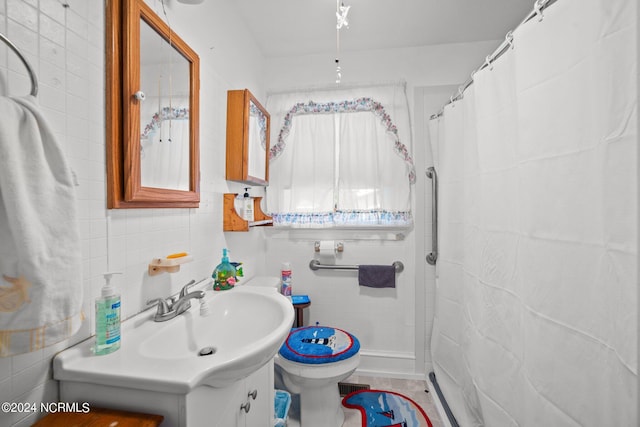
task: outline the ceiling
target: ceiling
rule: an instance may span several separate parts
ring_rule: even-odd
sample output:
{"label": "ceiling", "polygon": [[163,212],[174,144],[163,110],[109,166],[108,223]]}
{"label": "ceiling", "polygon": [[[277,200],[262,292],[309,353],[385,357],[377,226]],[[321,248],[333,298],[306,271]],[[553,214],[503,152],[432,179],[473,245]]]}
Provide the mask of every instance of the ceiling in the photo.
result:
{"label": "ceiling", "polygon": [[[347,6],[351,6],[348,16],[349,28],[340,30],[340,50],[344,52],[358,50],[380,49],[503,39],[507,32],[515,28],[533,8],[534,0],[341,0]],[[239,13],[248,25],[266,58],[305,55],[336,51],[336,0],[234,0]]]}

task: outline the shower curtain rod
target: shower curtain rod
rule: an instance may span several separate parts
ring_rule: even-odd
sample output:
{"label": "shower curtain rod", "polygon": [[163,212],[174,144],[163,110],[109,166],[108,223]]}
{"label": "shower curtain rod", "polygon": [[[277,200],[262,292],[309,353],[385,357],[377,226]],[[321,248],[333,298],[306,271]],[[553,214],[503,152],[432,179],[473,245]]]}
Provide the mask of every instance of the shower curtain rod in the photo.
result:
{"label": "shower curtain rod", "polygon": [[401,86],[406,90],[407,81],[403,79],[401,80],[382,82],[356,83],[342,83],[339,85],[334,84],[332,85],[323,85],[300,87],[278,91],[267,91],[267,96],[287,94],[308,91],[326,91],[346,89],[352,89],[373,87],[394,86]]}
{"label": "shower curtain rod", "polygon": [[504,40],[493,53],[487,56],[484,63],[478,68],[472,72],[470,77],[461,85],[458,88],[457,92],[451,96],[449,101],[445,103],[437,113],[430,116],[430,119],[435,119],[443,115],[444,109],[446,106],[462,98],[465,90],[473,84],[473,77],[476,73],[489,66],[509,49],[513,43],[513,32],[518,28],[537,16],[541,20],[543,16],[541,13],[558,0],[537,0],[532,11],[526,16],[514,30],[508,32]]}

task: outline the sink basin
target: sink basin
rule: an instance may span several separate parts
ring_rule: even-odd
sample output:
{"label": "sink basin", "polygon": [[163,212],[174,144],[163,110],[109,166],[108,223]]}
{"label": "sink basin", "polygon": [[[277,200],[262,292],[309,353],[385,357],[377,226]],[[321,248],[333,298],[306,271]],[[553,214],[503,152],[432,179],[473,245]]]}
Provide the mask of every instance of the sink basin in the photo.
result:
{"label": "sink basin", "polygon": [[209,313],[206,317],[200,314],[199,301],[193,300],[191,309],[173,319],[163,322],[154,322],[152,318],[155,308],[122,323],[122,349],[108,355],[96,356],[92,353],[93,338],[60,353],[54,360],[54,378],[63,381],[75,381],[147,390],[177,393],[187,393],[199,386],[224,387],[247,376],[261,367],[274,357],[290,330],[295,315],[290,301],[272,289],[255,287],[238,287],[231,290],[218,292],[206,291],[205,300],[209,306]]}

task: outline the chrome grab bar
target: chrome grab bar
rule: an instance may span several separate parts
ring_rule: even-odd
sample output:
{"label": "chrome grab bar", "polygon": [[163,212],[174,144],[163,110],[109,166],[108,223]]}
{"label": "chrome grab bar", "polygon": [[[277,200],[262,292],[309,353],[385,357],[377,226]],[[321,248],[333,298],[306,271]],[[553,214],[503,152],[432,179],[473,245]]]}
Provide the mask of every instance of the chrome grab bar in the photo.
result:
{"label": "chrome grab bar", "polygon": [[[309,262],[309,268],[312,270],[328,269],[337,270],[358,270],[360,266],[358,265],[341,265],[325,264],[321,264],[319,260],[314,259]],[[400,261],[396,261],[391,264],[396,269],[396,273],[401,273],[404,269],[404,264]]]}
{"label": "chrome grab bar", "polygon": [[438,257],[438,179],[436,171],[434,167],[429,167],[426,172],[426,176],[432,179],[432,252],[427,255],[426,260],[430,265],[435,265]]}

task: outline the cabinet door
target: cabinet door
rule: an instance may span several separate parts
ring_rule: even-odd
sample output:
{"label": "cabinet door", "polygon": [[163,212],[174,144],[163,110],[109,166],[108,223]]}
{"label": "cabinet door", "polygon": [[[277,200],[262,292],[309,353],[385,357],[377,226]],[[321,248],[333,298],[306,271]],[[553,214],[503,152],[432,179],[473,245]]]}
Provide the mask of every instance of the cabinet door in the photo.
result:
{"label": "cabinet door", "polygon": [[[247,397],[251,403],[251,410],[245,414],[246,418],[246,427],[263,427],[272,425],[274,418],[274,386],[273,361],[271,361],[263,367],[249,376],[246,380]],[[253,395],[254,390],[256,392],[254,400],[249,394]]]}
{"label": "cabinet door", "polygon": [[241,380],[223,388],[216,388],[205,386],[199,387],[195,389],[187,395],[187,404],[185,412],[186,422],[183,426],[190,427],[198,427],[202,426],[213,427],[245,427],[245,414],[240,408],[241,402],[246,401],[246,396],[245,381]]}
{"label": "cabinet door", "polygon": [[223,388],[216,388],[204,386],[195,389],[187,395],[185,415],[186,420],[185,427],[269,427],[273,425],[274,415],[274,376],[273,371],[274,367],[273,359],[264,366],[244,379],[231,384]]}
{"label": "cabinet door", "polygon": [[226,143],[226,179],[247,184],[264,186],[268,185],[270,121],[270,115],[248,89],[242,90],[229,90],[227,96],[227,120]]}

